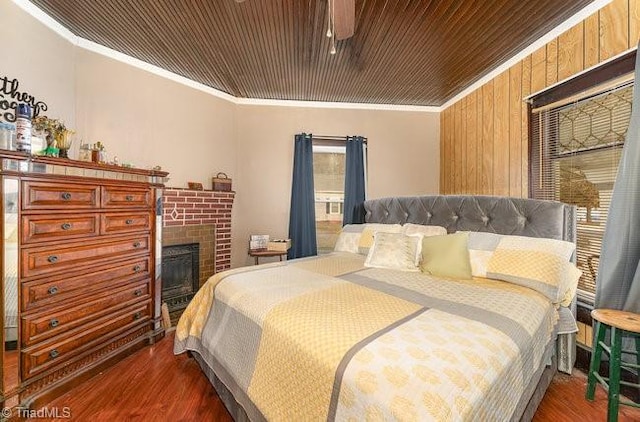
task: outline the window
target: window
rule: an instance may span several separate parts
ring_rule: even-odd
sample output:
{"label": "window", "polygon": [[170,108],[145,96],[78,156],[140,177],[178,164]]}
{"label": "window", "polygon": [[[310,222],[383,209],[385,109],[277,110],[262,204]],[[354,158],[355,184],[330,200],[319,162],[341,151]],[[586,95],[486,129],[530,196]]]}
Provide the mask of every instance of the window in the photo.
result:
{"label": "window", "polygon": [[327,202],[326,205],[326,214],[336,214],[343,215],[343,202]]}
{"label": "window", "polygon": [[633,81],[627,76],[592,89],[585,93],[535,108],[531,112],[530,197],[557,200],[577,206],[577,264],[583,272],[579,285],[579,294],[583,300],[593,301],[600,250],[618,166],[630,120],[633,91]]}
{"label": "window", "polygon": [[332,252],[338,236],[342,227],[344,192],[346,146],[340,146],[313,145],[313,158],[315,201],[316,227],[318,254]]}

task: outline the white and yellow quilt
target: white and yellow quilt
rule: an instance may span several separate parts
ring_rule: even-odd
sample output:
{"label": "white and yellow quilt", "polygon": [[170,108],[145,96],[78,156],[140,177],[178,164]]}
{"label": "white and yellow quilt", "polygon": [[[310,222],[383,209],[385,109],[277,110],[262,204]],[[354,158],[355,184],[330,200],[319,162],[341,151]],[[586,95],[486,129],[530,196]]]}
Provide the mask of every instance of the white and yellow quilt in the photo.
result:
{"label": "white and yellow quilt", "polygon": [[544,362],[543,355],[547,345],[553,338],[558,313],[549,300],[533,290],[504,282],[479,278],[463,281],[438,279],[421,273],[364,268],[364,256],[347,253],[334,253],[326,256],[234,270],[215,275],[200,290],[181,318],[176,333],[174,353],[190,350],[198,353],[227,387],[252,420],[286,421],[345,420],[461,421],[468,420],[509,420],[532,376]]}

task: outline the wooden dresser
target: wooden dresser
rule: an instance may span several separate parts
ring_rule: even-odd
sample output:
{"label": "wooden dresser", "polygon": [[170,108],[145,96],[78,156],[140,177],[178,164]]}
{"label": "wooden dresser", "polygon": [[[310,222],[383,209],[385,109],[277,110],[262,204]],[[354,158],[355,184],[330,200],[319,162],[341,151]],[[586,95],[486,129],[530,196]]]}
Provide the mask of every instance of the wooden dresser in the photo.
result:
{"label": "wooden dresser", "polygon": [[[3,385],[5,400],[13,393],[18,396],[20,406],[37,407],[127,355],[163,335],[160,313],[160,274],[161,214],[160,205],[161,189],[166,173],[96,165],[76,161],[41,158],[30,160],[18,154],[2,156],[2,171],[5,261],[3,266],[5,289],[17,281],[18,357],[18,386]],[[15,252],[17,276],[11,277],[12,255]],[[5,319],[9,320],[8,307],[5,302]],[[2,330],[7,342],[8,331]]]}

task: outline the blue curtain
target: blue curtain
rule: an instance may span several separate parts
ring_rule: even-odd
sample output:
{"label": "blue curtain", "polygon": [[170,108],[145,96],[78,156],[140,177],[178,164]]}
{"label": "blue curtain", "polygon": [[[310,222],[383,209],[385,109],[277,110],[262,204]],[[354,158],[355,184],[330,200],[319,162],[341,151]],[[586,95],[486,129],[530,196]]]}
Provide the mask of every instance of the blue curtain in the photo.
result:
{"label": "blue curtain", "polygon": [[311,135],[303,134],[295,135],[294,160],[290,214],[289,229],[289,237],[292,241],[292,245],[288,252],[288,259],[298,258],[317,255],[315,216],[315,198],[313,174],[313,148]]}
{"label": "blue curtain", "polygon": [[363,203],[365,199],[364,153],[363,155],[364,142],[364,138],[359,136],[347,138],[346,147],[345,191],[343,214],[343,225],[359,223],[364,223]]}
{"label": "blue curtain", "polygon": [[613,191],[601,252],[596,285],[595,307],[623,310],[640,313],[640,149],[640,54],[636,56],[635,82],[632,113]]}

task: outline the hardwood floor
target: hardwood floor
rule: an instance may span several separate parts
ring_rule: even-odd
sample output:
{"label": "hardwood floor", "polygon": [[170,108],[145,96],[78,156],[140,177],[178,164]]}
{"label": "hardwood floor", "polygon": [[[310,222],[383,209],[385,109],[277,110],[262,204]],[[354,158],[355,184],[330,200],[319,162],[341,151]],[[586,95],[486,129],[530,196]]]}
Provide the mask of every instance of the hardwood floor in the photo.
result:
{"label": "hardwood floor", "polygon": [[[153,346],[145,348],[52,402],[48,405],[47,409],[68,407],[73,420],[85,421],[231,421],[231,418],[196,362],[185,354],[173,356],[173,332]],[[606,421],[606,396],[602,388],[598,387],[595,402],[589,402],[584,399],[586,380],[584,374],[578,372],[573,376],[559,374],[554,379],[534,418],[535,422]],[[619,422],[640,421],[640,409],[621,407]],[[69,419],[53,419],[63,421]]]}
{"label": "hardwood floor", "polygon": [[[607,409],[607,395],[603,388],[598,386],[596,390],[596,396],[593,402],[589,402],[584,398],[587,381],[586,375],[580,371],[574,370],[574,375],[569,375],[560,373],[555,376],[540,405],[533,420],[534,422],[577,421],[585,422],[600,421],[606,421]],[[618,422],[640,422],[640,409],[624,406],[620,406]]]}

